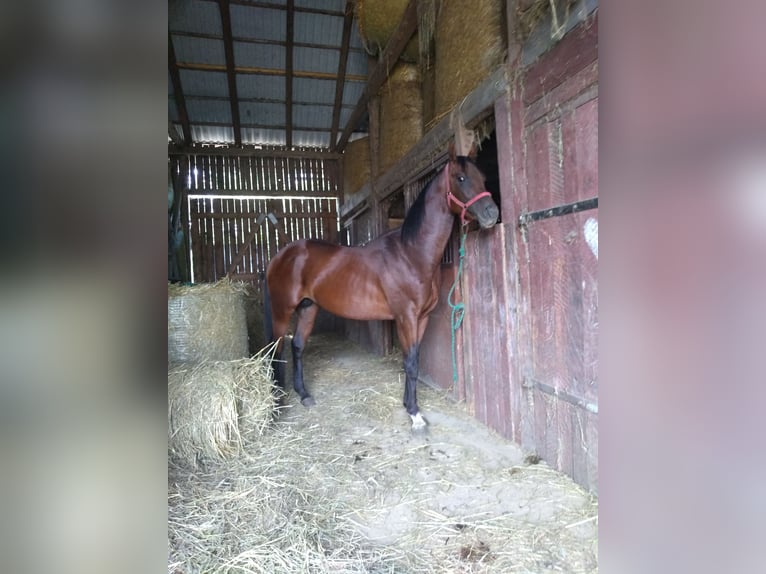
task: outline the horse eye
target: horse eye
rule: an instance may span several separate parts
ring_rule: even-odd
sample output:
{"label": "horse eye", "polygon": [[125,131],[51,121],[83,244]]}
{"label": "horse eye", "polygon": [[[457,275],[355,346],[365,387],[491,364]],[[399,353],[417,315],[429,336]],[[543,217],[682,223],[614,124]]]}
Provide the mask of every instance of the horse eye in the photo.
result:
{"label": "horse eye", "polygon": [[462,183],[466,180],[465,176],[461,175],[458,175],[457,177],[457,181],[460,183]]}

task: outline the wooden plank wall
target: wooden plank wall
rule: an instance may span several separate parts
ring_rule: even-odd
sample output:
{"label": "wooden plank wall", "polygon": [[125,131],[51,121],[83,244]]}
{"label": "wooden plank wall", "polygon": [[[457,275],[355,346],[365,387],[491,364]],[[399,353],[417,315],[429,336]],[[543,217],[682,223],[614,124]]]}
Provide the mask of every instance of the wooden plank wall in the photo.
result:
{"label": "wooden plank wall", "polygon": [[[317,238],[337,243],[339,230],[338,215],[338,160],[318,157],[219,155],[191,154],[171,157],[171,167],[186,189],[189,214],[190,258],[193,282],[213,282],[229,274],[232,279],[252,282],[259,292],[267,263],[280,247],[291,241],[303,238]],[[262,217],[269,214],[276,218],[276,223]]]}

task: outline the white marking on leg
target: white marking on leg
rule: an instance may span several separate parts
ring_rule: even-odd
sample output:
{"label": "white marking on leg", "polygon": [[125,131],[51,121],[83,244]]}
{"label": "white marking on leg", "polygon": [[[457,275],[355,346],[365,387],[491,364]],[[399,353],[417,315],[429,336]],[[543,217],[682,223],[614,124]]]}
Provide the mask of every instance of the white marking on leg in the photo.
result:
{"label": "white marking on leg", "polygon": [[425,420],[422,416],[420,412],[419,412],[414,415],[410,415],[412,419],[412,429],[419,430],[424,428],[428,425]]}

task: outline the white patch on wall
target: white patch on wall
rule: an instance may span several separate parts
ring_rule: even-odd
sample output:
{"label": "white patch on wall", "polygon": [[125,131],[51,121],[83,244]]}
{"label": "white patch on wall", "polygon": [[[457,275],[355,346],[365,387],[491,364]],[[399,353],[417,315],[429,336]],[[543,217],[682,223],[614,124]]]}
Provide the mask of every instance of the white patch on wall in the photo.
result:
{"label": "white patch on wall", "polygon": [[584,225],[584,235],[586,242],[597,259],[598,259],[598,220],[594,218],[588,218]]}

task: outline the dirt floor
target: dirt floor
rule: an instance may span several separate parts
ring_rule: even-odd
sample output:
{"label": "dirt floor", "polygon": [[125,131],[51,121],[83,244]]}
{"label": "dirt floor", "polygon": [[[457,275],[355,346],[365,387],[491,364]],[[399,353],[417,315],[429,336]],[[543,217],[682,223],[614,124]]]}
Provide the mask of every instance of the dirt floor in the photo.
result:
{"label": "dirt floor", "polygon": [[[169,477],[169,515],[186,534],[169,534],[170,572],[367,572],[436,573],[480,572],[589,573],[598,571],[598,541],[597,500],[566,477],[480,424],[442,393],[421,385],[418,390],[420,407],[430,426],[426,433],[413,434],[402,401],[404,376],[399,355],[376,357],[345,340],[325,334],[313,336],[304,355],[306,385],[318,404],[308,409],[300,405],[293,391],[271,434],[260,438],[248,454],[247,474],[253,477],[252,487],[236,468],[214,470],[206,480],[219,491],[237,488],[249,494],[226,500],[226,525],[212,526],[217,556],[191,556],[189,549],[203,538],[182,525],[192,498],[204,496],[203,474],[171,469]],[[266,461],[286,457],[288,471],[280,470],[279,478],[264,479]],[[284,512],[285,505],[301,510],[269,525],[252,517],[269,512]],[[298,522],[310,542],[298,549],[287,525]],[[232,528],[267,529],[261,538],[227,535]],[[265,500],[292,491],[292,502]],[[264,507],[246,508],[259,496]],[[300,567],[294,561],[299,553],[306,554]],[[202,505],[213,513],[215,500]],[[271,546],[271,554],[254,550]]]}

